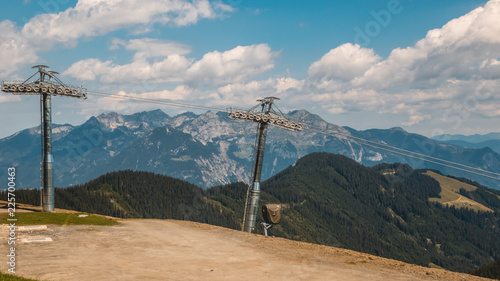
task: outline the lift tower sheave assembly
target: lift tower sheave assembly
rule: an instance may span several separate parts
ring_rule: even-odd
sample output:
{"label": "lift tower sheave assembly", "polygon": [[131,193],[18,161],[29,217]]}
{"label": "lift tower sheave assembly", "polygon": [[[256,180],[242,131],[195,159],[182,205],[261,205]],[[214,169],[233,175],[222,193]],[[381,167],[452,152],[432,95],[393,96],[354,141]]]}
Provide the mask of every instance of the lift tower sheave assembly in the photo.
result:
{"label": "lift tower sheave assembly", "polygon": [[251,233],[255,227],[257,215],[259,198],[260,196],[260,185],[262,166],[264,154],[267,129],[268,124],[294,131],[302,131],[303,125],[294,121],[289,120],[279,111],[274,110],[275,104],[274,106],[274,101],[280,99],[275,97],[268,97],[257,101],[261,103],[248,110],[241,110],[229,109],[229,117],[235,119],[242,119],[257,122],[258,126],[252,174],[252,179],[247,194],[243,225],[243,230]]}
{"label": "lift tower sheave assembly", "polygon": [[[54,95],[80,98],[85,100],[87,92],[86,89],[65,84],[61,80],[56,77],[57,72],[45,70],[49,67],[42,65],[32,67],[38,71],[24,82],[13,81],[1,82],[1,91],[16,95],[40,95],[41,119],[41,125],[40,129],[41,137],[41,151],[42,157],[41,162],[41,203],[43,212],[54,212],[54,178],[53,173],[54,165],[54,161],[52,153],[52,140],[51,97]],[[38,79],[31,81],[31,80],[38,75]]]}

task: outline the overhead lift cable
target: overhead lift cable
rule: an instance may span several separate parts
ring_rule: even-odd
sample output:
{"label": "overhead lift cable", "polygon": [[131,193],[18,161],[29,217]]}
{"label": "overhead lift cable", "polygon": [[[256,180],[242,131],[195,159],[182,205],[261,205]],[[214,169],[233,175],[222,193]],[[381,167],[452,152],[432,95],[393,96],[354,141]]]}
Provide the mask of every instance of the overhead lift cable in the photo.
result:
{"label": "overhead lift cable", "polygon": [[[420,160],[455,169],[482,176],[497,180],[500,180],[500,178],[485,174],[480,173],[475,171],[462,168],[443,163],[429,159],[409,154],[399,151],[401,149],[393,150],[387,148],[371,144],[375,142],[367,141],[371,143],[361,142],[357,144],[363,145],[382,150],[396,154],[409,157]],[[471,169],[478,170],[500,176],[500,174],[495,173],[472,167],[449,161],[444,160],[437,158],[431,157],[429,158],[437,159],[444,162],[453,163],[454,165],[463,166]],[[328,133],[324,131],[318,130],[311,128],[305,128],[308,130],[323,134],[332,136],[337,137],[338,134],[334,133]],[[357,138],[358,142],[363,139]],[[385,145],[383,146],[394,148],[389,146]]]}
{"label": "overhead lift cable", "polygon": [[[304,123],[304,129],[318,133],[335,137],[342,137],[356,141],[359,145],[363,145],[382,150],[392,153],[416,159],[466,172],[493,179],[500,180],[500,173],[497,173],[474,167],[442,159],[411,151],[376,142],[330,130],[309,124]],[[187,103],[174,102],[165,100],[135,97],[127,95],[120,95],[88,90],[87,93],[91,95],[114,98],[124,100],[128,100],[161,105],[171,106],[194,109],[205,110],[220,112],[227,112],[227,110],[225,109]]]}
{"label": "overhead lift cable", "polygon": [[148,103],[166,105],[187,108],[205,110],[221,112],[226,112],[226,109],[219,108],[199,105],[184,103],[169,101],[168,100],[156,99],[136,97],[124,95],[104,93],[104,92],[91,91],[87,91],[87,95],[88,94],[96,96],[106,97],[124,100],[128,100]]}

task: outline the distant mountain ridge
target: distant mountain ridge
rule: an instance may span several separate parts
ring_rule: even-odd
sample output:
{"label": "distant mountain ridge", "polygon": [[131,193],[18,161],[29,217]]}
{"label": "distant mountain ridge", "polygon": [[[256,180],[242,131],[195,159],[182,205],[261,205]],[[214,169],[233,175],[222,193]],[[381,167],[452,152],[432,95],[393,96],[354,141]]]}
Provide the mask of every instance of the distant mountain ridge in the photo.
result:
{"label": "distant mountain ridge", "polygon": [[450,135],[448,134],[435,136],[431,139],[454,145],[461,146],[467,148],[481,149],[482,148],[490,148],[497,153],[500,154],[500,133],[490,133],[482,135],[478,134],[468,136],[459,134],[455,135]]}
{"label": "distant mountain ridge", "polygon": [[[172,117],[160,110],[155,110],[126,115],[111,112],[92,117],[80,126],[54,125],[54,139],[53,148],[55,163],[55,185],[61,187],[82,183],[108,172],[128,169],[154,172],[179,178],[205,188],[216,185],[249,180],[257,124],[253,122],[229,119],[226,113],[207,112],[199,115],[189,112]],[[293,132],[270,126],[267,136],[263,168],[263,180],[292,165],[301,157],[314,152],[327,152],[345,155],[364,165],[372,166],[383,162],[392,163],[398,162],[409,163],[412,167],[437,169],[446,174],[469,178],[498,189],[499,182],[426,162],[361,145],[345,136],[353,136],[388,145],[492,171],[500,171],[500,155],[487,148],[475,149],[438,142],[417,134],[411,134],[400,128],[367,130],[361,131],[328,123],[319,117],[304,110],[288,113],[289,118],[342,134],[337,137],[310,131]],[[0,140],[0,168],[5,169],[13,165],[18,167],[18,183],[20,187],[39,188],[40,136],[35,127]]]}
{"label": "distant mountain ridge", "polygon": [[479,143],[487,141],[496,140],[500,140],[500,133],[491,132],[493,133],[483,134],[485,135],[477,134],[472,135],[452,134],[447,134],[439,135],[432,137],[432,139],[440,141],[464,141],[470,143]]}
{"label": "distant mountain ridge", "polygon": [[498,140],[492,139],[494,140],[489,140],[481,142],[475,143],[465,141],[461,140],[453,140],[443,141],[443,142],[454,145],[461,146],[467,148],[481,149],[482,148],[489,148],[496,152],[500,154],[500,140]]}

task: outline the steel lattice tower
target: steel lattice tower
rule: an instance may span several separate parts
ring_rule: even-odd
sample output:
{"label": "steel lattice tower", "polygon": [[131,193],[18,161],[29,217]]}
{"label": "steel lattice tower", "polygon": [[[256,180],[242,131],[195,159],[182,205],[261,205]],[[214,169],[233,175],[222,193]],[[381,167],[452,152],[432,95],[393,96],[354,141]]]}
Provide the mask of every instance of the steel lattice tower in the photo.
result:
{"label": "steel lattice tower", "polygon": [[[264,154],[267,129],[268,124],[294,131],[298,131],[302,130],[303,125],[294,121],[289,120],[278,110],[278,112],[274,110],[273,105],[275,100],[279,100],[279,98],[273,97],[268,97],[257,101],[261,103],[248,110],[237,110],[229,109],[229,118],[248,120],[253,121],[258,123],[258,127],[256,140],[255,151],[252,174],[252,180],[247,192],[247,197],[246,201],[243,225],[243,230],[250,233],[254,230],[256,222],[260,192],[260,185],[262,166]],[[256,109],[260,107],[260,111]]]}
{"label": "steel lattice tower", "polygon": [[[86,99],[87,90],[81,87],[76,87],[65,84],[55,76],[57,72],[46,70],[47,66],[41,65],[37,65],[32,68],[39,70],[29,78],[23,82],[1,82],[1,91],[18,95],[40,95],[41,119],[41,126],[40,130],[41,136],[41,203],[43,212],[54,212],[54,179],[53,175],[54,165],[54,161],[52,153],[52,132],[51,96],[56,95]],[[39,74],[39,78],[32,82],[29,81]]]}

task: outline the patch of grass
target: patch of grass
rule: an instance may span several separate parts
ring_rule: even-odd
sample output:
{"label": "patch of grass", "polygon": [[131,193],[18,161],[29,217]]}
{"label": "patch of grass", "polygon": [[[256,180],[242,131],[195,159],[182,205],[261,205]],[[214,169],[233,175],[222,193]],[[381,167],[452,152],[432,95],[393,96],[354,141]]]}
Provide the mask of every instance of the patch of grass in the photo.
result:
{"label": "patch of grass", "polygon": [[437,180],[440,184],[441,190],[440,194],[441,198],[429,198],[429,201],[433,202],[437,202],[447,206],[454,206],[458,208],[465,208],[470,209],[475,211],[479,211],[494,212],[491,209],[483,205],[460,194],[461,187],[467,191],[473,191],[477,189],[477,187],[459,181],[455,179],[444,176],[431,171],[424,172],[424,174],[432,177]]}
{"label": "patch of grass", "polygon": [[428,264],[429,269],[430,268],[443,269],[444,271],[444,268],[437,265],[431,262]]}
{"label": "patch of grass", "polygon": [[0,272],[0,280],[5,281],[38,281],[34,279],[30,279],[17,276],[14,274],[8,274]]}
{"label": "patch of grass", "polygon": [[[53,213],[31,212],[17,212],[14,218],[17,218],[16,224],[17,226],[28,225],[114,225],[118,224],[118,220],[107,218],[102,216],[90,214],[80,213]],[[8,213],[2,213],[0,216],[0,223],[8,224]],[[88,215],[85,217],[79,217],[79,215]]]}

